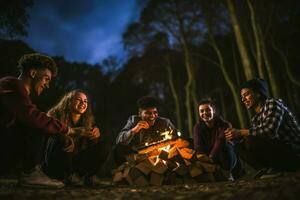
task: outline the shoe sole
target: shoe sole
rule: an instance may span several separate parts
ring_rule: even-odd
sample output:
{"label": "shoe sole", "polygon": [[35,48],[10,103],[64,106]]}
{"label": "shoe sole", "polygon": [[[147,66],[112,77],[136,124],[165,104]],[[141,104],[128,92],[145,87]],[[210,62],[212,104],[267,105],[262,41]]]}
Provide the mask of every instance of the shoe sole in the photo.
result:
{"label": "shoe sole", "polygon": [[257,172],[253,177],[253,179],[260,179],[261,177],[262,176],[266,173],[267,169],[265,168],[266,169],[262,169]]}
{"label": "shoe sole", "polygon": [[49,186],[51,185],[46,185],[30,184],[22,184],[18,183],[17,186],[19,187],[23,187],[37,189],[60,189],[65,187],[64,185],[60,186],[55,186],[53,185]]}
{"label": "shoe sole", "polygon": [[279,177],[283,175],[282,173],[277,173],[279,174],[266,174],[261,176],[260,179],[266,179],[275,178]]}

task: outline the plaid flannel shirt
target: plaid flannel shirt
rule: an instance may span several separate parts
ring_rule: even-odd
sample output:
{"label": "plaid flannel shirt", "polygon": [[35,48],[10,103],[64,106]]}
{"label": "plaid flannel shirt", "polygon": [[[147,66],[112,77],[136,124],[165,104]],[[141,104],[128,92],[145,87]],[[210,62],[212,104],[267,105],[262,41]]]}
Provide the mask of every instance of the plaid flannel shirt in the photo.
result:
{"label": "plaid flannel shirt", "polygon": [[262,110],[253,117],[251,126],[249,130],[250,131],[250,135],[267,137],[272,139],[276,139],[280,140],[289,145],[298,152],[300,152],[300,128],[298,124],[294,115],[290,111],[283,103],[283,101],[272,98],[266,100]]}

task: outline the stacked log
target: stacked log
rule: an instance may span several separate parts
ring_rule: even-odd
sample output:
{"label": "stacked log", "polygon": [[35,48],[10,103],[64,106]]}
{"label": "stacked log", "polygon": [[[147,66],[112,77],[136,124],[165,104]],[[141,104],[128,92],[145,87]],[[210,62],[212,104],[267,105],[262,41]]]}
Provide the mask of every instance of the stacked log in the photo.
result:
{"label": "stacked log", "polygon": [[131,154],[127,156],[127,161],[117,168],[113,170],[114,177],[113,182],[117,184],[126,184],[143,186],[150,185],[159,186],[165,184],[180,184],[185,183],[208,182],[212,182],[218,180],[223,180],[226,176],[223,171],[204,154],[197,153],[192,149],[188,148],[188,142],[178,138],[177,140],[161,143],[142,149],[136,154]]}

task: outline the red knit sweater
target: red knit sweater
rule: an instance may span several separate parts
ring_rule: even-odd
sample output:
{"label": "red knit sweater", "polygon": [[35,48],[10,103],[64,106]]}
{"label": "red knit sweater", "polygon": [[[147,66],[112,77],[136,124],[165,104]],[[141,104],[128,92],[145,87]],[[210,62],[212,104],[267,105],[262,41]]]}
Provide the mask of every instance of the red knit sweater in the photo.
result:
{"label": "red knit sweater", "polygon": [[68,131],[68,127],[59,121],[54,118],[50,117],[45,113],[40,111],[32,102],[24,86],[21,81],[14,77],[5,77],[0,79],[0,124],[1,132],[7,130],[11,127],[18,124],[23,124],[30,127],[34,128],[39,129],[43,132],[50,134],[66,134]]}

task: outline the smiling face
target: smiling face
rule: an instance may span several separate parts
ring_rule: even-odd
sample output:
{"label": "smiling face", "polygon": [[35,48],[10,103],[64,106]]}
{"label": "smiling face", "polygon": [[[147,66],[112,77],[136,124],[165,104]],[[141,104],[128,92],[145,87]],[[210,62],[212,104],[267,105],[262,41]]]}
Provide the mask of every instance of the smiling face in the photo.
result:
{"label": "smiling face", "polygon": [[200,105],[199,106],[199,115],[201,120],[205,122],[210,122],[214,119],[215,113],[214,109],[213,108],[210,104],[202,104]]}
{"label": "smiling face", "polygon": [[142,120],[147,121],[150,126],[154,125],[155,121],[158,117],[158,113],[157,108],[153,107],[155,108],[149,108],[141,109],[139,110],[139,114],[142,119]]}
{"label": "smiling face", "polygon": [[76,93],[73,99],[72,104],[72,109],[73,113],[78,114],[82,114],[86,112],[88,106],[88,102],[87,97],[84,93],[79,92],[77,93]]}
{"label": "smiling face", "polygon": [[50,70],[46,68],[42,69],[40,69],[33,72],[32,87],[33,90],[32,90],[38,97],[44,90],[45,89],[49,88],[49,86],[52,76],[52,74]]}
{"label": "smiling face", "polygon": [[248,88],[244,88],[242,89],[241,90],[241,99],[247,109],[253,109],[257,106],[259,98],[259,94],[257,94],[252,90]]}

